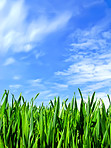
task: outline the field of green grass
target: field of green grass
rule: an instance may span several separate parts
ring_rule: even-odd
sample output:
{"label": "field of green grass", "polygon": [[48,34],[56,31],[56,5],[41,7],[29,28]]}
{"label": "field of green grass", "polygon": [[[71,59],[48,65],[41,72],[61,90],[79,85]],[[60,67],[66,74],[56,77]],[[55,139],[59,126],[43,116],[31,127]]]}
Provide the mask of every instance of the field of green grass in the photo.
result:
{"label": "field of green grass", "polygon": [[[73,97],[71,102],[67,104],[67,100],[60,103],[60,98],[55,98],[55,100],[50,102],[48,106],[44,106],[43,103],[38,108],[34,102],[39,94],[37,94],[35,98],[32,98],[30,102],[26,102],[21,93],[17,101],[12,94],[12,102],[10,106],[9,101],[9,91],[5,91],[1,100],[0,107],[0,148],[111,148],[111,106],[110,104],[107,110],[102,99],[96,100],[95,97],[95,91],[91,97],[88,96],[88,101],[84,102],[80,88],[79,91],[81,98],[80,108],[78,109],[77,105],[77,101],[75,96]],[[107,100],[111,104],[109,95]]]}

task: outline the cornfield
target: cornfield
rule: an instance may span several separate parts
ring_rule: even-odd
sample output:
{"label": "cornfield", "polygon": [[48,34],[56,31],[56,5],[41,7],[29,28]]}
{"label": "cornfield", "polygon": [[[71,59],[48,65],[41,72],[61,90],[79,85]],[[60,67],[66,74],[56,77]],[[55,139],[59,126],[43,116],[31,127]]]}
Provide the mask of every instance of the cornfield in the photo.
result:
{"label": "cornfield", "polygon": [[[30,102],[26,102],[21,93],[17,101],[12,94],[12,102],[10,105],[8,100],[9,98],[9,91],[5,91],[1,100],[0,107],[0,148],[111,148],[111,106],[110,104],[108,109],[105,108],[104,102],[100,98],[99,100],[95,99],[95,91],[92,96],[88,96],[87,104],[84,100],[81,92],[79,88],[79,90],[81,99],[80,108],[78,109],[76,96],[73,97],[71,102],[67,104],[67,99],[60,103],[60,98],[55,98],[54,101],[50,101],[49,105],[45,106],[42,104],[38,107],[34,103],[35,99],[37,98],[39,94],[36,95],[34,99],[33,97]],[[109,95],[108,96],[109,102],[111,103]]]}

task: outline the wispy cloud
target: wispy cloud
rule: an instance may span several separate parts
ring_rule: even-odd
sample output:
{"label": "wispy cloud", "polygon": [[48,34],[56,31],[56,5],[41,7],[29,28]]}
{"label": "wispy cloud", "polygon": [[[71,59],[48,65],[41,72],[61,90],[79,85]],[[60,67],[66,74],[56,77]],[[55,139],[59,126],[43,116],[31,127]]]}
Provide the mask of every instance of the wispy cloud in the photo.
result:
{"label": "wispy cloud", "polygon": [[9,85],[9,88],[18,89],[23,85],[15,84],[17,85]]}
{"label": "wispy cloud", "polygon": [[42,81],[41,79],[32,79],[34,80],[30,80],[26,81],[33,87],[40,86],[42,87],[43,86]]}
{"label": "wispy cloud", "polygon": [[98,64],[95,63],[99,61],[97,59],[94,64],[91,60],[84,60],[86,61],[79,62],[75,64],[71,65],[70,66],[68,69],[62,72],[56,72],[56,76],[57,75],[69,76],[68,80],[68,84],[72,85],[76,84],[80,84],[88,82],[97,81],[101,81],[109,79],[111,79],[111,63],[107,63],[105,65],[104,62],[101,62]]}
{"label": "wispy cloud", "polygon": [[85,1],[87,2],[83,4],[83,7],[88,8],[93,6],[96,5],[100,4],[104,2],[104,0],[99,0],[91,1],[93,0],[89,1]]}
{"label": "wispy cloud", "polygon": [[68,89],[68,85],[66,84],[54,83],[54,86],[51,87],[57,89],[62,90],[60,89],[64,90],[62,89]]}
{"label": "wispy cloud", "polygon": [[6,0],[1,0],[0,3],[0,9],[1,11],[4,7],[6,3]]}
{"label": "wispy cloud", "polygon": [[22,51],[27,52],[33,49],[38,43],[42,39],[48,34],[52,32],[56,31],[60,29],[65,26],[71,17],[71,13],[67,12],[64,12],[55,16],[55,17],[50,19],[46,16],[40,15],[36,20],[32,19],[29,23],[28,19],[27,19],[30,13],[30,9],[25,5],[24,0],[18,0],[14,1],[8,0],[10,1],[5,0],[1,0],[3,1],[0,1],[0,8],[1,12],[0,23],[1,21],[0,28],[0,53],[5,53],[9,51],[10,50],[14,52],[20,52]]}
{"label": "wispy cloud", "polygon": [[38,59],[46,54],[42,52],[39,52],[35,54],[36,59]]}
{"label": "wispy cloud", "polygon": [[[58,71],[54,74],[66,80],[68,85],[72,85],[81,84],[88,85],[89,82],[97,84],[94,88],[99,89],[106,86],[107,85],[104,85],[106,81],[111,81],[111,48],[110,35],[111,31],[109,28],[110,22],[109,15],[107,15],[102,21],[94,26],[83,30],[76,30],[72,36],[73,36],[73,43],[71,43],[71,47],[70,51],[71,55],[65,61],[65,62],[69,62],[73,64],[69,64],[68,68],[63,70],[64,71]],[[94,85],[91,85],[88,90],[92,90],[90,89],[94,87]],[[104,22],[103,20],[107,21],[106,22],[101,24],[101,22]]]}
{"label": "wispy cloud", "polygon": [[34,88],[30,89],[24,91],[26,92],[24,92],[26,95],[31,93],[36,91],[35,90]]}
{"label": "wispy cloud", "polygon": [[11,57],[7,59],[6,60],[3,65],[6,66],[10,65],[14,63],[15,63],[15,59]]}
{"label": "wispy cloud", "polygon": [[[97,90],[104,88],[106,88],[111,87],[111,81],[107,80],[103,80],[105,81],[101,81],[90,84],[85,86],[84,91],[82,92],[86,93],[88,92],[92,92],[96,91],[97,93]],[[105,89],[108,90],[106,92],[109,92],[109,89]],[[105,92],[105,90],[103,91]]]}
{"label": "wispy cloud", "polygon": [[[41,39],[42,38],[48,34],[52,32],[56,31],[61,28],[65,25],[66,25],[70,18],[71,18],[71,14],[67,12],[66,12],[62,14],[61,14],[53,19],[52,20],[48,20],[46,16],[45,17],[41,17],[36,21],[32,22],[28,28],[29,36],[29,40],[32,41],[36,41],[34,40],[40,41]],[[31,29],[31,33],[30,31]]]}
{"label": "wispy cloud", "polygon": [[44,96],[49,94],[50,93],[52,92],[50,90],[46,90],[44,91],[40,91],[40,95],[44,95]]}
{"label": "wispy cloud", "polygon": [[48,95],[44,96],[44,100],[51,100],[55,98],[53,97],[58,97],[58,93],[49,93],[51,94],[46,94]]}
{"label": "wispy cloud", "polygon": [[12,78],[15,80],[20,80],[21,76],[18,76],[16,75]]}

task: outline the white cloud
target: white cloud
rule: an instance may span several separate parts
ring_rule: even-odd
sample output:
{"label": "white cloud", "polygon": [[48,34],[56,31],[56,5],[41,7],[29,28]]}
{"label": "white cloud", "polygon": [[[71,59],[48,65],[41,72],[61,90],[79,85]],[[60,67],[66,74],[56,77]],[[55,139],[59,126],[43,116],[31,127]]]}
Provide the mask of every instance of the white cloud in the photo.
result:
{"label": "white cloud", "polygon": [[4,7],[6,3],[6,0],[0,0],[0,9],[1,11]]}
{"label": "white cloud", "polygon": [[47,95],[46,94],[45,99],[48,99],[48,101],[50,97],[51,99],[51,100],[55,97],[59,96],[58,95],[58,93],[51,93]]}
{"label": "white cloud", "polygon": [[40,91],[40,95],[39,96],[41,100],[44,99],[44,101],[48,100],[48,102],[51,98],[51,100],[55,98],[54,97],[58,95],[57,93],[52,93],[51,90],[46,90],[44,91]]}
{"label": "white cloud", "polygon": [[100,81],[107,80],[111,79],[111,62],[109,63],[99,62],[101,61],[96,60],[92,62],[92,60],[88,59],[89,60],[85,59],[87,60],[83,60],[80,62],[78,62],[74,64],[70,65],[68,69],[63,71],[63,72],[58,71],[58,72],[55,73],[56,75],[67,76],[68,83],[69,85],[82,84],[88,82],[92,82],[96,81],[96,82]]}
{"label": "white cloud", "polygon": [[44,37],[50,33],[58,30],[64,27],[67,23],[71,17],[71,14],[68,12],[64,12],[57,15],[53,19],[49,19],[46,15],[42,16],[40,15],[35,21],[34,19],[29,22],[27,22],[28,14],[29,16],[30,12],[26,5],[25,6],[24,0],[20,0],[12,1],[10,0],[5,3],[5,0],[3,1],[4,0],[0,1],[1,15],[0,20],[1,24],[0,25],[0,53],[6,53],[10,50],[14,52],[20,52],[22,51],[27,52],[33,49]]}
{"label": "white cloud", "polygon": [[22,77],[18,76],[14,76],[13,78],[14,80],[18,80]]}
{"label": "white cloud", "polygon": [[98,0],[92,1],[93,0],[89,1],[86,1],[85,5],[84,3],[83,6],[84,8],[88,8],[93,6],[96,5],[100,4],[104,2],[104,0]]}
{"label": "white cloud", "polygon": [[111,39],[111,31],[105,31],[107,32],[103,32],[103,34],[102,34],[104,38],[109,39]]}
{"label": "white cloud", "polygon": [[25,46],[24,44],[24,51],[28,52],[29,51],[34,47],[30,44],[26,44]]}
{"label": "white cloud", "polygon": [[52,92],[50,90],[46,90],[44,91],[40,91],[40,95],[44,95],[44,96]]}
{"label": "white cloud", "polygon": [[111,81],[107,80],[102,81],[96,82],[92,84],[86,85],[85,90],[82,92],[89,92],[96,91],[100,89],[108,86],[109,88],[111,85]]}
{"label": "white cloud", "polygon": [[18,89],[22,86],[18,84],[14,85],[9,85],[9,87],[14,89]]}
{"label": "white cloud", "polygon": [[[72,36],[73,40],[73,43],[71,44],[70,55],[65,61],[66,62],[70,62],[69,66],[65,69],[64,70],[55,72],[55,75],[59,76],[63,81],[64,79],[68,86],[73,85],[89,85],[90,81],[92,83],[98,84],[94,87],[97,89],[100,89],[105,87],[107,85],[104,85],[106,81],[111,81],[111,43],[109,39],[111,30],[109,29],[110,23],[110,16],[108,15],[99,23],[92,27],[87,28],[83,30],[78,29],[74,32]],[[95,86],[90,86],[88,90],[90,90]],[[103,84],[102,82],[103,80]]]}
{"label": "white cloud", "polygon": [[71,15],[72,14],[68,13],[64,12],[66,13],[61,14],[52,20],[48,20],[47,17],[40,17],[35,23],[35,21],[30,24],[28,28],[28,33],[29,31],[28,35],[29,37],[29,41],[35,41],[35,40],[39,41],[45,36],[50,33],[62,28],[63,26],[67,24],[67,23],[71,17]]}
{"label": "white cloud", "polygon": [[28,80],[28,82],[30,85],[35,87],[36,86],[42,86],[41,82],[43,81],[40,79],[35,79],[33,80]]}
{"label": "white cloud", "polygon": [[55,86],[51,87],[53,88],[61,90],[62,89],[67,89],[68,87],[68,85],[66,84],[54,83]]}
{"label": "white cloud", "polygon": [[7,66],[13,64],[15,61],[15,59],[11,57],[7,59],[6,59],[5,63],[2,65]]}
{"label": "white cloud", "polygon": [[[98,50],[100,47],[98,46],[102,46],[102,49],[105,43],[106,45],[106,41],[101,39],[102,40],[91,39],[87,39],[87,40],[80,43],[76,43],[70,44],[73,46],[74,50],[75,48],[80,50],[81,49],[85,49],[89,48],[89,50],[93,50],[94,49]],[[99,41],[99,45],[98,43]]]}
{"label": "white cloud", "polygon": [[38,59],[40,57],[44,56],[46,54],[42,52],[39,52],[35,54],[36,59]]}

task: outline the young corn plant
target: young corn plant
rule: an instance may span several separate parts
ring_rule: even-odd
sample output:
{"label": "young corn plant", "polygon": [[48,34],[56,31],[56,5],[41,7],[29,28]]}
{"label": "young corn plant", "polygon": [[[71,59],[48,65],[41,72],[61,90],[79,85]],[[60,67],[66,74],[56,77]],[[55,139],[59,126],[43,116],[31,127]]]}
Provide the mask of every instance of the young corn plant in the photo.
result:
{"label": "young corn plant", "polygon": [[[86,103],[84,100],[80,89],[78,89],[81,97],[80,109],[78,109],[77,102],[75,95],[74,96],[69,104],[67,103],[67,99],[61,103],[59,97],[54,99],[54,101],[50,101],[49,106],[40,105],[42,106],[37,107],[34,102],[37,98],[39,94],[36,95],[34,99],[33,97],[30,102],[26,102],[21,93],[17,101],[12,94],[12,102],[10,106],[9,101],[9,91],[5,91],[1,99],[0,108],[0,148],[106,148],[104,147],[111,148],[111,102],[107,110],[105,107],[104,103],[102,99],[99,100],[95,99],[95,91],[92,96],[93,97],[88,96],[88,100]],[[109,103],[110,102],[110,98],[108,94]]]}

